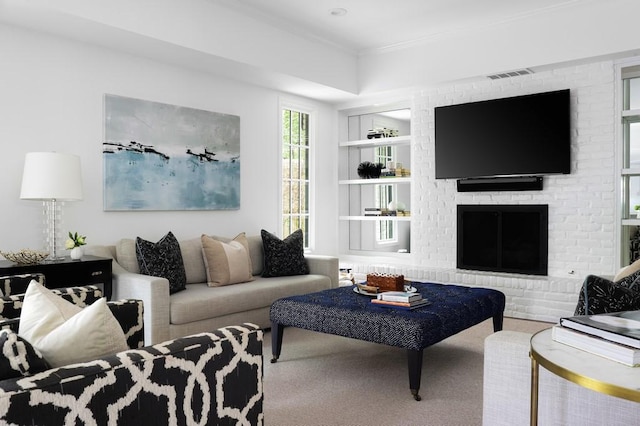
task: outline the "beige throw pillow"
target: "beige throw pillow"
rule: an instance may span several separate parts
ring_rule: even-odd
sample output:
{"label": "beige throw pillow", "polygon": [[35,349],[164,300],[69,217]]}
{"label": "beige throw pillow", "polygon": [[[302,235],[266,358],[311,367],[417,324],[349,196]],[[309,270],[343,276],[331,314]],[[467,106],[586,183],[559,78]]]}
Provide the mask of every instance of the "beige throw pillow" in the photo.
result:
{"label": "beige throw pillow", "polygon": [[203,256],[207,273],[207,282],[210,287],[215,287],[244,282],[253,281],[252,267],[248,249],[248,243],[245,234],[241,233],[228,243],[223,242],[206,235],[201,236]]}
{"label": "beige throw pillow", "polygon": [[52,367],[58,367],[70,364],[88,361],[129,349],[124,332],[103,298],[83,309],[54,294],[36,281],[32,281],[26,291],[20,318],[19,335],[41,352],[43,356]]}

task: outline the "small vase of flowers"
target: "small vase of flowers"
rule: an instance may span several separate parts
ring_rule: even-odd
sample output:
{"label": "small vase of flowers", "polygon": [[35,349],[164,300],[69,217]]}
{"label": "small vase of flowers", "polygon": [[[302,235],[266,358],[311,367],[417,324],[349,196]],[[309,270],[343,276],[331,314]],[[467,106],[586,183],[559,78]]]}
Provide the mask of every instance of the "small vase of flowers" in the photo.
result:
{"label": "small vase of flowers", "polygon": [[71,250],[70,257],[75,260],[81,259],[83,255],[83,251],[82,246],[86,244],[86,236],[82,236],[75,232],[76,233],[69,232],[69,238],[66,240],[65,245],[66,248]]}

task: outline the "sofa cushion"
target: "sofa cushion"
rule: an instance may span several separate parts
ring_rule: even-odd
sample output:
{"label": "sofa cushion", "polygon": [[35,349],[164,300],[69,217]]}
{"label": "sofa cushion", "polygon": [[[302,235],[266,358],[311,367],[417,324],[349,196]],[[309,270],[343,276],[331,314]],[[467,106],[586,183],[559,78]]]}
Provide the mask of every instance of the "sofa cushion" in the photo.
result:
{"label": "sofa cushion", "polygon": [[187,285],[187,291],[181,292],[171,296],[170,311],[170,324],[184,324],[239,312],[243,312],[270,306],[274,301],[284,297],[329,289],[332,281],[327,276],[310,274],[310,275],[265,278],[256,276],[254,281],[226,286],[212,288],[204,284],[197,284]]}
{"label": "sofa cushion", "polygon": [[10,329],[0,330],[0,380],[16,377],[31,375],[49,369],[49,365],[40,352],[36,349],[27,341]]}
{"label": "sofa cushion", "polygon": [[121,265],[125,269],[129,272],[139,274],[140,270],[136,254],[136,247],[135,240],[131,239],[120,239],[116,245],[116,253],[117,263]]}
{"label": "sofa cushion", "polygon": [[207,282],[210,287],[214,287],[250,281],[253,279],[252,273],[251,260],[249,256],[248,245],[245,234],[241,233],[228,243],[222,242],[206,235],[201,235],[202,251],[207,273]]}
{"label": "sofa cushion", "polygon": [[141,274],[165,278],[169,281],[170,294],[185,290],[186,276],[180,245],[174,235],[170,231],[156,243],[150,242],[139,237],[136,238],[136,253]]}
{"label": "sofa cushion", "polygon": [[262,274],[263,277],[272,277],[309,274],[309,268],[304,257],[304,243],[302,230],[298,229],[283,240],[263,229],[261,235],[263,243],[264,257],[264,266]]}
{"label": "sofa cushion", "polygon": [[83,309],[55,294],[50,290],[34,281],[29,286],[25,295],[20,320],[19,335],[28,341],[39,350],[52,367],[56,367],[73,363],[87,361],[128,349],[126,338],[120,325],[107,306],[106,299],[102,298]]}
{"label": "sofa cushion", "polygon": [[203,258],[201,238],[200,237],[179,241],[180,248],[183,260],[187,284],[206,282],[207,278],[205,264]]}

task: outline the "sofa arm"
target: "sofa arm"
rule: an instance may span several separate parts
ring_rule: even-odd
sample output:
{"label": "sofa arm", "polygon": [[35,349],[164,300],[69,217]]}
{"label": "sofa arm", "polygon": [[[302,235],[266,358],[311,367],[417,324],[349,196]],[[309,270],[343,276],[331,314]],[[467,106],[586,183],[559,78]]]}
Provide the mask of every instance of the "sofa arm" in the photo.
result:
{"label": "sofa arm", "polygon": [[307,254],[305,257],[310,270],[310,274],[315,274],[328,276],[331,280],[331,288],[337,288],[339,284],[339,258],[332,256]]}
{"label": "sofa arm", "polygon": [[254,324],[244,324],[184,337],[140,349],[130,350],[96,360],[53,369],[31,376],[0,381],[0,424],[133,424],[200,424],[205,425],[238,424],[263,424],[263,332]]}
{"label": "sofa arm", "polygon": [[170,302],[169,283],[167,279],[139,274],[115,272],[113,275],[113,299],[138,299],[143,301],[144,335],[145,344],[149,345],[169,340],[170,336],[169,330],[170,316]]}

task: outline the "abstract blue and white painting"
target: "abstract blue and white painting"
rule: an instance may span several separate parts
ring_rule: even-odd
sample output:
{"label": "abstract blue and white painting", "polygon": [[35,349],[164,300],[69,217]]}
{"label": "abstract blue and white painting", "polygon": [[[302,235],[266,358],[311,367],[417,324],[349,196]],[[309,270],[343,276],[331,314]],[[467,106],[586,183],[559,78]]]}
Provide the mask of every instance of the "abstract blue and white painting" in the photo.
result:
{"label": "abstract blue and white painting", "polygon": [[107,94],[105,98],[105,138],[103,144],[104,178],[104,210],[110,211],[131,210],[209,210],[240,209],[240,116],[231,115]]}

